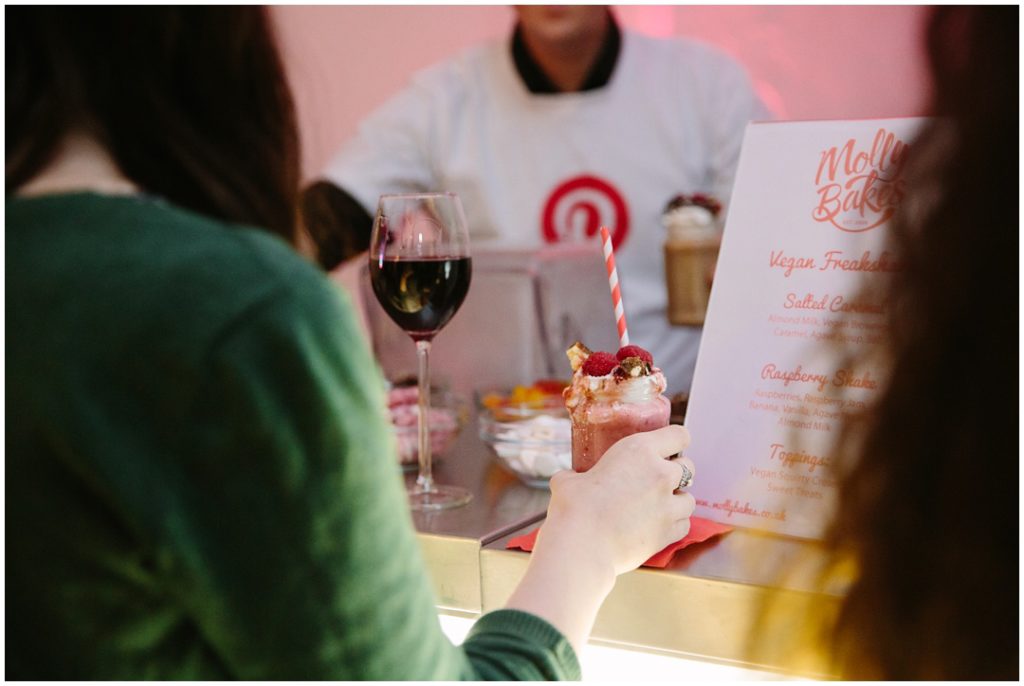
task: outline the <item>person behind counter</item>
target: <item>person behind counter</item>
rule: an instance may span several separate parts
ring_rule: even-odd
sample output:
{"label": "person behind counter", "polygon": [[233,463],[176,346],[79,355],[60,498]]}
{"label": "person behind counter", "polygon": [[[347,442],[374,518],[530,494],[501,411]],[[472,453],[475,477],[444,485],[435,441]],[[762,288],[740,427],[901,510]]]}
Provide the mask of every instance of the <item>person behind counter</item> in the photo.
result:
{"label": "person behind counter", "polygon": [[840,579],[853,569],[853,580],[835,618],[824,616],[798,626],[773,626],[778,599],[767,607],[753,645],[821,629],[836,672],[847,679],[1012,680],[1019,679],[1019,470],[1017,374],[1019,362],[1019,313],[1017,296],[1019,223],[1018,206],[1018,7],[963,7],[936,7],[928,23],[926,43],[933,83],[930,110],[934,115],[911,146],[905,198],[891,225],[889,250],[900,256],[904,269],[874,299],[888,302],[890,335],[873,354],[893,372],[874,409],[847,422],[831,453],[837,466],[839,502],[827,539]]}
{"label": "person behind counter", "polygon": [[661,459],[686,447],[686,431],[676,426],[622,440],[589,474],[564,473],[553,480],[550,512],[528,570],[507,608],[483,616],[460,648],[442,634],[396,468],[394,440],[385,416],[382,380],[356,328],[349,305],[319,270],[292,249],[299,160],[292,103],[265,11],[257,8],[97,8],[11,7],[6,12],[7,192],[6,599],[6,676],[15,679],[478,679],[579,678],[576,654],[616,576],[687,532],[693,497],[675,493],[680,465]]}
{"label": "person behind counter", "polygon": [[304,196],[304,213],[323,266],[328,270],[367,247],[373,209],[381,193],[451,189],[463,199],[474,245],[533,248],[554,243],[600,242],[599,225],[610,228],[632,335],[649,349],[665,370],[670,395],[687,391],[691,383],[701,328],[669,326],[664,268],[662,214],[668,202],[681,193],[700,193],[728,200],[747,122],[769,116],[739,64],[708,46],[682,39],[656,39],[620,29],[608,6],[516,6],[517,21],[511,38],[477,47],[416,74],[411,85],[371,114]]}

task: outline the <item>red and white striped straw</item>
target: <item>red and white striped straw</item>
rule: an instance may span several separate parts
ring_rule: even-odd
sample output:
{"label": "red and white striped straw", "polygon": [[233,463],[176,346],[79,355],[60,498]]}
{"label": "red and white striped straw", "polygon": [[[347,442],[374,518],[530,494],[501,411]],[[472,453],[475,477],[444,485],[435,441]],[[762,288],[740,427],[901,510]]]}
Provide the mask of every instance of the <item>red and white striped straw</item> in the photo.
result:
{"label": "red and white striped straw", "polygon": [[616,267],[610,232],[603,225],[600,230],[602,239],[604,257],[619,336],[620,348],[629,345],[629,338]]}

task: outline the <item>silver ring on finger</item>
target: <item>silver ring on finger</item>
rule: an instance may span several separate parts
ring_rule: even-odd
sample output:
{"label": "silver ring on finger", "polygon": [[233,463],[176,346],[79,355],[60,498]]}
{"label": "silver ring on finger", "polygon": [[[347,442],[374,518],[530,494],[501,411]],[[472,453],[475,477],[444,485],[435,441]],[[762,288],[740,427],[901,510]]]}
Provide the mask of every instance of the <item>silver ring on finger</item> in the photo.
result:
{"label": "silver ring on finger", "polygon": [[681,475],[680,480],[675,490],[680,490],[691,487],[693,481],[693,473],[686,465],[681,462],[675,462],[681,469]]}

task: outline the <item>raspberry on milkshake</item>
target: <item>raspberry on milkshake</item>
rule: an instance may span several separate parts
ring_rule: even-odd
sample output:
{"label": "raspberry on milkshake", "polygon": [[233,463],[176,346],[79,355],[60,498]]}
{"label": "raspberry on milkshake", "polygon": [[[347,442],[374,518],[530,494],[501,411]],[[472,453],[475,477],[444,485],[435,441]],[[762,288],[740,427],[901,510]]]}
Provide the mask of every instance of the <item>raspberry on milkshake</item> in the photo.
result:
{"label": "raspberry on milkshake", "polygon": [[661,370],[653,366],[653,359],[649,352],[635,345],[624,346],[614,355],[607,352],[592,352],[577,341],[567,352],[573,371],[573,379],[562,395],[572,421],[572,468],[578,472],[585,472],[594,465],[611,445],[628,435],[668,426],[671,408],[669,400],[663,395],[667,383]]}

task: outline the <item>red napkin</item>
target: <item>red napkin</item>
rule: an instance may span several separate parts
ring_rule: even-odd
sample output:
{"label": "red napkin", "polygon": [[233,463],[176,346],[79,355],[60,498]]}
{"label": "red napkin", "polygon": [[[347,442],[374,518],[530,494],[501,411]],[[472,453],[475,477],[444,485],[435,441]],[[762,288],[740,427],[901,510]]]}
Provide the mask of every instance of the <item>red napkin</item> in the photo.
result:
{"label": "red napkin", "polygon": [[[662,568],[666,567],[676,552],[690,545],[703,542],[717,536],[731,531],[732,527],[698,517],[692,516],[690,520],[690,531],[683,539],[671,544],[647,560],[642,566]],[[515,537],[506,544],[506,549],[520,549],[528,552],[532,551],[539,528],[526,534]]]}

